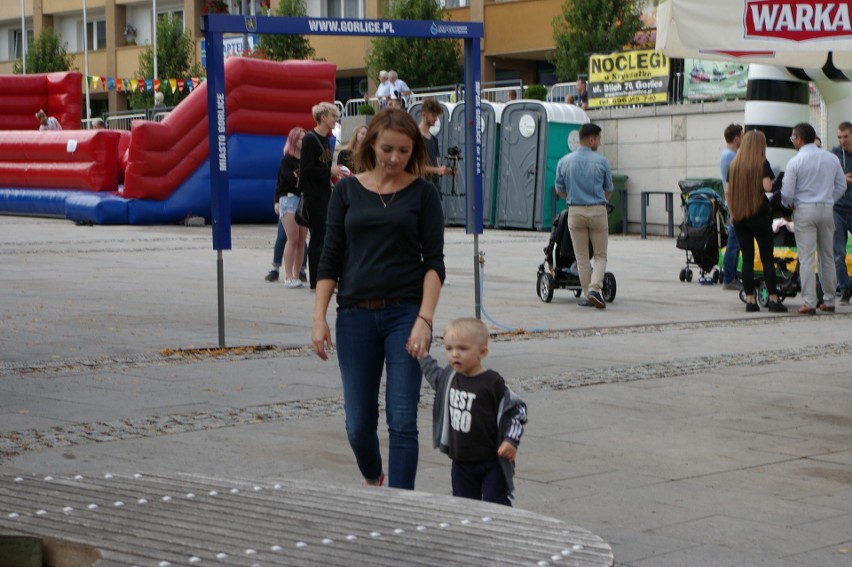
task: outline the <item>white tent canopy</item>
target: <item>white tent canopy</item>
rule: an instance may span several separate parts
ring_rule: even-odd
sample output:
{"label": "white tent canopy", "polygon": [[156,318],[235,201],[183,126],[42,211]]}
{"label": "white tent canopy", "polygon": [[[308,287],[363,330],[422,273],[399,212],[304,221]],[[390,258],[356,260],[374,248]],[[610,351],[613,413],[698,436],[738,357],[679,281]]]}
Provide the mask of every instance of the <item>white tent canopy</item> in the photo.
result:
{"label": "white tent canopy", "polygon": [[657,9],[657,47],[670,57],[730,60],[809,70],[823,70],[829,78],[835,72],[849,71],[852,78],[852,1],[801,0],[664,0]]}

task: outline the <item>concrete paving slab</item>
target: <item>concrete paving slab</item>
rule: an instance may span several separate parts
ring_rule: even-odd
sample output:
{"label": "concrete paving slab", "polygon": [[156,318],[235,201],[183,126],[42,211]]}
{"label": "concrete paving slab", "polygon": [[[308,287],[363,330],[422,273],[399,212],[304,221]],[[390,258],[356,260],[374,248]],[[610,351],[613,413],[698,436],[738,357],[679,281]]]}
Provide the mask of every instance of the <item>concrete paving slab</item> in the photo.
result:
{"label": "concrete paving slab", "polygon": [[[618,565],[834,565],[850,556],[837,551],[850,539],[850,404],[852,344],[847,338],[852,308],[840,307],[834,316],[747,314],[734,292],[677,280],[685,258],[670,238],[611,237],[609,265],[619,281],[616,301],[603,311],[577,308],[571,293],[558,291],[552,303],[542,303],[535,293],[535,274],[548,235],[534,232],[487,231],[479,240],[485,255],[483,303],[495,335],[487,364],[502,373],[529,404],[530,422],[519,452],[515,505],[590,529],[614,546]],[[360,484],[344,432],[337,361],[321,362],[307,352],[313,297],[308,290],[291,290],[262,281],[270,263],[274,226],[234,226],[232,250],[223,252],[227,349],[218,357],[181,350],[217,348],[216,261],[208,227],[84,227],[49,219],[0,216],[0,472],[72,474],[113,471],[211,474],[237,478],[290,478],[345,485]],[[474,314],[472,237],[455,228],[446,231],[448,278],[435,319],[436,331],[456,316]],[[424,388],[419,422],[422,433],[418,491],[448,494],[450,460],[430,447],[431,392]],[[440,340],[432,353],[443,362]],[[795,309],[801,298],[789,298],[786,303]],[[237,347],[264,347],[241,353]]]}

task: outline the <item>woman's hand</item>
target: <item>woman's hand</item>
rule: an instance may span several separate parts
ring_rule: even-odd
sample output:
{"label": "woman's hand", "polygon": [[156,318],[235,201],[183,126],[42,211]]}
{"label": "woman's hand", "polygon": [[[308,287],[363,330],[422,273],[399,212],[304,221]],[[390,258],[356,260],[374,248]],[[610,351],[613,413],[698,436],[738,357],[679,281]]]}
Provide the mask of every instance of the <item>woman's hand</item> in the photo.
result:
{"label": "woman's hand", "polygon": [[276,216],[280,216],[279,204],[277,201],[274,205],[274,209]]}
{"label": "woman's hand", "polygon": [[313,324],[312,333],[312,341],[314,352],[317,356],[323,360],[328,360],[328,354],[325,350],[333,347],[333,345],[330,330],[326,320],[324,319],[315,319]]}
{"label": "woman's hand", "polygon": [[406,350],[414,358],[419,359],[428,354],[432,340],[432,330],[427,322],[422,317],[418,316],[412,328],[406,344]]}

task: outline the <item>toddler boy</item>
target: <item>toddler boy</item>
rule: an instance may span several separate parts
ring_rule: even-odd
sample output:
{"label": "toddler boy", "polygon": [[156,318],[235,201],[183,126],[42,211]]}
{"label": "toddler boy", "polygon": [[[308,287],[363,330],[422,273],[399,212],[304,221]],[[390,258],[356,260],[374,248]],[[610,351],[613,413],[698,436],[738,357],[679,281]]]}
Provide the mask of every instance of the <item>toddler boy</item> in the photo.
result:
{"label": "toddler boy", "polygon": [[496,371],[483,369],[482,360],[488,353],[488,330],[482,322],[473,318],[461,318],[451,322],[444,332],[444,344],[450,366],[442,369],[428,353],[419,361],[427,381],[435,390],[433,413],[433,445],[449,455],[452,460],[452,491],[454,496],[510,505],[513,489],[514,460],[527,418],[526,405],[506,385],[503,378]]}

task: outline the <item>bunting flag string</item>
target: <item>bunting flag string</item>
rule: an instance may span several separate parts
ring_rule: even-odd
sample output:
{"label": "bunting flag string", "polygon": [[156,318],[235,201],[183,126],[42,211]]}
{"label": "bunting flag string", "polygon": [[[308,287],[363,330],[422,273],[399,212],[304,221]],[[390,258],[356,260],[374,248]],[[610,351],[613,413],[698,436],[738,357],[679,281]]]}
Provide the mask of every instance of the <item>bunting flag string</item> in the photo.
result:
{"label": "bunting flag string", "polygon": [[173,94],[177,92],[183,93],[185,91],[190,92],[207,79],[204,77],[191,77],[171,78],[166,80],[154,79],[131,79],[93,75],[86,77],[86,82],[90,85],[92,90],[113,91],[120,93],[145,92],[158,92],[162,90],[167,90]]}

